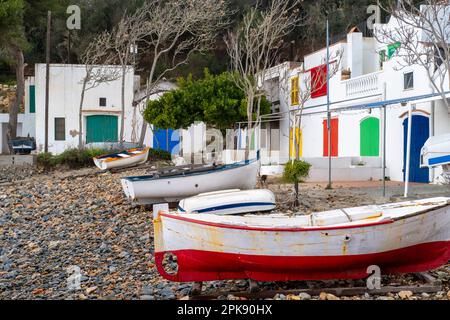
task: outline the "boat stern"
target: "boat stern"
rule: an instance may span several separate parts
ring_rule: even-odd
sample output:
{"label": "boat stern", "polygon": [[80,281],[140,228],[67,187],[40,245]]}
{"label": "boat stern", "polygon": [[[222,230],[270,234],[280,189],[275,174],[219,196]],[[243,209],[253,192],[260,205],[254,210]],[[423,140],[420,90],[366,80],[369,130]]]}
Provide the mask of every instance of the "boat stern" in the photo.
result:
{"label": "boat stern", "polygon": [[132,182],[131,183],[128,179],[124,178],[125,179],[121,179],[121,182],[123,190],[125,194],[128,199],[133,200],[135,199],[135,195]]}
{"label": "boat stern", "polygon": [[94,164],[101,170],[106,170],[107,168],[106,164],[105,163],[102,159],[99,159],[95,157],[93,159]]}

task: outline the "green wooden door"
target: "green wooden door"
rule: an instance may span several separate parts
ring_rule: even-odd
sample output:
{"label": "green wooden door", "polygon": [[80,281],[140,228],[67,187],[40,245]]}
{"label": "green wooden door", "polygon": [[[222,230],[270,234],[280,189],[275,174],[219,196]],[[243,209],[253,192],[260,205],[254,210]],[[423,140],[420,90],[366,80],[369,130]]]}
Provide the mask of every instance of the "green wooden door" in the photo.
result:
{"label": "green wooden door", "polygon": [[102,115],[94,115],[92,116],[87,116],[87,120],[86,137],[86,143],[97,142],[118,142],[118,116]]}
{"label": "green wooden door", "polygon": [[370,117],[362,121],[360,125],[360,155],[369,157],[372,156],[379,156],[380,140],[379,136],[380,132],[380,123],[379,119],[374,117]]}

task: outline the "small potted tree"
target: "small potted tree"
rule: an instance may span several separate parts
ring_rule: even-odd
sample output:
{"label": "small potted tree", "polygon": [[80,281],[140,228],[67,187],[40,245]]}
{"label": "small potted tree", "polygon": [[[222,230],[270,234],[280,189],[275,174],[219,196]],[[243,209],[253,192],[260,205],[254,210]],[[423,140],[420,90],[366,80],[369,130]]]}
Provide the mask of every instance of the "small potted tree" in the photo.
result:
{"label": "small potted tree", "polygon": [[302,160],[294,160],[287,163],[284,170],[283,176],[283,180],[288,183],[293,183],[295,190],[295,197],[293,205],[295,207],[299,207],[299,182],[303,182],[309,175],[310,169],[312,165]]}

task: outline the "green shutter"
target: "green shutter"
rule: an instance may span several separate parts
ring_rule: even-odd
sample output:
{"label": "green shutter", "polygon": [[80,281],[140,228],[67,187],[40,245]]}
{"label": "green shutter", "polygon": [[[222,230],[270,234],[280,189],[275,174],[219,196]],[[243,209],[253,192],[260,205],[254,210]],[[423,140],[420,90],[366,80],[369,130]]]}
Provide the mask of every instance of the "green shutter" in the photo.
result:
{"label": "green shutter", "polygon": [[30,113],[35,113],[36,106],[35,91],[35,87],[34,85],[30,85],[29,90],[29,98]]}
{"label": "green shutter", "polygon": [[378,118],[370,117],[361,122],[360,127],[360,155],[369,157],[372,156],[379,156],[380,138],[379,139],[380,129],[380,122]]}
{"label": "green shutter", "polygon": [[97,142],[118,142],[118,116],[102,115],[94,115],[92,116],[88,116],[86,121],[87,125],[86,132],[86,143]]}
{"label": "green shutter", "polygon": [[396,43],[389,45],[388,46],[388,59],[391,59],[392,57],[401,46],[401,44],[400,42],[396,42]]}

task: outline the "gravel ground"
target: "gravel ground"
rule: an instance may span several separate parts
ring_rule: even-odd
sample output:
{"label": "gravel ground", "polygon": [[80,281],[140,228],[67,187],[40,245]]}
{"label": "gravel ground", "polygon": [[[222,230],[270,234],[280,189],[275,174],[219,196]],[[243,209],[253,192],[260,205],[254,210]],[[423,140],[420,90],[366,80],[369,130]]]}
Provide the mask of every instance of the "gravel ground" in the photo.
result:
{"label": "gravel ground", "polygon": [[[91,169],[44,174],[30,168],[22,170],[16,169],[0,169],[0,181],[20,180],[13,183],[0,183],[0,299],[187,299],[192,284],[170,283],[160,277],[153,263],[153,233],[150,212],[143,207],[131,204],[124,199],[120,183],[120,177],[145,173],[137,170],[114,174],[108,173],[86,175],[96,170]],[[366,204],[381,203],[386,200],[378,197],[369,197],[364,189],[338,189],[327,191],[320,186],[302,186],[301,213]],[[262,283],[261,287],[265,289],[299,289],[307,285],[323,288],[324,293],[314,298],[304,294],[298,296],[288,296],[278,295],[272,298],[280,300],[319,299],[336,299],[333,295],[326,294],[326,287],[360,286],[360,281],[329,281],[325,282]],[[364,296],[341,298],[346,299],[449,299],[450,264],[432,273],[443,282],[444,291],[428,295],[412,295],[405,293],[380,297]],[[247,290],[247,281],[222,281],[204,283],[205,294],[218,290],[226,292]],[[300,212],[289,211],[292,195],[291,187],[272,183],[270,187],[276,194],[282,211],[296,215]],[[410,275],[394,277],[384,277],[383,284],[409,284],[418,282]],[[76,274],[81,274],[81,288],[71,288]],[[224,295],[220,299],[239,299],[233,296]]]}

